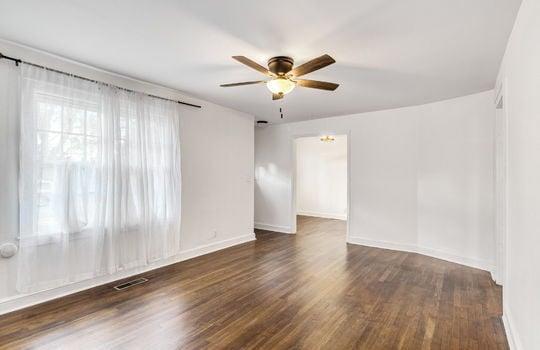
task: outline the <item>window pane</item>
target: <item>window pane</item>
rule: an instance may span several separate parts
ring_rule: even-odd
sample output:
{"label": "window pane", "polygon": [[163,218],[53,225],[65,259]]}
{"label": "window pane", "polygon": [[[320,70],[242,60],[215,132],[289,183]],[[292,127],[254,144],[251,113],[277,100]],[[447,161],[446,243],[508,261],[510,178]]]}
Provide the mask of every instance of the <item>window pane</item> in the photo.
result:
{"label": "window pane", "polygon": [[135,135],[137,134],[137,130],[138,126],[137,119],[135,118],[130,118],[129,121],[129,127],[128,129],[129,135]]}
{"label": "window pane", "polygon": [[51,206],[50,205],[38,208],[38,227],[37,229],[39,233],[44,234],[53,233],[58,232],[58,223]]}
{"label": "window pane", "polygon": [[52,200],[54,188],[55,172],[54,165],[51,163],[45,163],[37,170],[39,171],[36,192],[36,199],[38,218],[38,232],[52,232],[56,223],[52,207]]}
{"label": "window pane", "polygon": [[38,105],[37,122],[38,128],[44,130],[57,131],[61,131],[62,126],[61,121],[61,106],[55,104],[40,102]]}
{"label": "window pane", "polygon": [[83,160],[85,151],[84,146],[84,136],[69,135],[65,135],[63,142],[63,154],[64,158],[74,161],[79,161]]}
{"label": "window pane", "polygon": [[128,129],[128,119],[124,117],[121,117],[119,121],[120,129],[120,138],[123,140],[127,138],[128,132],[127,127]]}
{"label": "window pane", "polygon": [[92,135],[97,136],[98,134],[98,121],[97,112],[93,111],[87,111],[87,121],[86,129],[87,127],[86,134],[88,135]]}
{"label": "window pane", "polygon": [[64,116],[64,132],[75,133],[81,134],[84,133],[84,110],[82,109],[66,107],[63,114]]}
{"label": "window pane", "polygon": [[88,136],[86,140],[87,140],[86,149],[86,158],[89,162],[93,162],[97,161],[97,151],[98,153],[97,137],[92,137]]}
{"label": "window pane", "polygon": [[53,161],[59,159],[62,153],[60,141],[61,141],[61,136],[59,133],[47,132],[37,132],[37,150],[39,157],[42,161]]}

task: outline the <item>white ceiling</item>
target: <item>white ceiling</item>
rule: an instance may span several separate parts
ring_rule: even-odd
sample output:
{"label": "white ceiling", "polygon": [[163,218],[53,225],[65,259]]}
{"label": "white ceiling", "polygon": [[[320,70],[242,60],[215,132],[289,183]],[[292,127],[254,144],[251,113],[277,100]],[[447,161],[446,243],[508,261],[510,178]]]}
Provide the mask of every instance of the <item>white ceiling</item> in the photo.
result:
{"label": "white ceiling", "polygon": [[[140,0],[0,0],[0,37],[27,45],[108,70],[178,89],[195,96],[255,115],[259,119],[279,122],[279,108],[283,107],[286,122],[420,104],[493,89],[498,67],[521,0],[344,0],[322,1],[306,0],[284,1],[229,0],[225,1],[199,0],[162,0],[158,1]],[[265,79],[262,75],[231,59],[231,55],[244,55],[264,65],[268,58],[278,55],[290,55],[299,64],[325,53],[330,54],[338,63],[305,76],[306,79],[326,80],[342,84],[334,93],[298,87],[282,100],[274,101],[264,85],[224,88],[219,87],[220,83]]]}

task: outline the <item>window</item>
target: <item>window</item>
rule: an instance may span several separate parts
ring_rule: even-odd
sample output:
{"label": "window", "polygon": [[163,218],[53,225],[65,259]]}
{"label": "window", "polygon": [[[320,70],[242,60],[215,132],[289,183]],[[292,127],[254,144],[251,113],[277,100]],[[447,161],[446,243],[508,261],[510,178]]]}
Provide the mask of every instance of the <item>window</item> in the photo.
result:
{"label": "window", "polygon": [[162,229],[179,221],[180,173],[177,104],[74,78],[51,73],[55,79],[24,79],[22,114],[22,149],[21,172],[22,176],[21,215],[21,237],[49,236],[59,234],[72,234],[94,231],[132,231],[153,226]]}
{"label": "window", "polygon": [[[97,156],[99,136],[98,129],[98,107],[95,103],[73,100],[37,93],[35,97],[35,123],[34,138],[36,154],[33,166],[35,183],[33,187],[33,233],[38,234],[54,234],[62,231],[62,217],[65,210],[79,210],[77,218],[81,221],[72,226],[78,231],[83,230],[92,221],[96,205],[95,196]],[[75,208],[64,208],[63,201],[69,202]]]}
{"label": "window", "polygon": [[72,282],[146,264],[176,254],[180,251],[180,165],[179,108],[177,103],[74,77],[22,63],[20,75],[19,204],[19,270],[17,288],[22,292],[31,292],[50,288]]}

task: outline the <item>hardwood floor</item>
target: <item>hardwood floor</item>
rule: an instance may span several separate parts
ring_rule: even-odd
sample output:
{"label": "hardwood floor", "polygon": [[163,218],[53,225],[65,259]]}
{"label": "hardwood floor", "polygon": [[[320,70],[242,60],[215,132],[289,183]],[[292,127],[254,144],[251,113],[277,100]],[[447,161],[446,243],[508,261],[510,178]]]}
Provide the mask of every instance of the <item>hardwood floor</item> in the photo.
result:
{"label": "hardwood floor", "polygon": [[494,284],[487,272],[416,254],[345,244],[345,221],[299,217],[298,235],[291,235],[257,231],[257,242],[251,242],[142,274],[151,281],[122,291],[112,289],[113,284],[99,287],[9,314],[0,316],[0,349],[325,349],[508,349],[501,319],[501,289]]}

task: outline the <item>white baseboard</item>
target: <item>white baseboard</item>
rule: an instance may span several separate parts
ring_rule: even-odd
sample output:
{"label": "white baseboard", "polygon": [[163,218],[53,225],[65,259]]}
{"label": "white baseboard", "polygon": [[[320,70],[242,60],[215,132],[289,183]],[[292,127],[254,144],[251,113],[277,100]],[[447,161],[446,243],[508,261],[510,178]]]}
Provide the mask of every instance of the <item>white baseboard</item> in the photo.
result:
{"label": "white baseboard", "polygon": [[358,237],[348,237],[348,243],[359,245],[361,245],[378,248],[394,250],[409,252],[417,252],[417,247],[411,244],[397,243],[392,242],[375,240]]}
{"label": "white baseboard", "polygon": [[328,213],[317,212],[307,211],[297,211],[297,215],[325,218],[343,220],[347,220],[347,216],[346,214]]}
{"label": "white baseboard", "polygon": [[244,243],[255,240],[255,234],[253,233],[215,242],[205,245],[183,251],[172,257],[151,263],[147,265],[131,269],[120,271],[114,274],[102,276],[66,285],[61,287],[29,294],[21,295],[2,300],[0,300],[0,315],[37,304],[78,292],[122,279],[186,260],[213,252]]}
{"label": "white baseboard", "polygon": [[480,260],[461,256],[451,253],[431,248],[419,246],[412,244],[398,243],[368,239],[359,237],[349,237],[348,243],[380,248],[394,250],[416,253],[429,256],[436,258],[463,265],[484,270],[489,272],[493,271],[493,264],[487,261]]}
{"label": "white baseboard", "polygon": [[508,343],[510,350],[522,350],[523,348],[520,340],[515,328],[510,311],[507,307],[504,307],[502,319]]}
{"label": "white baseboard", "polygon": [[255,222],[254,227],[257,229],[269,231],[291,234],[296,233],[292,231],[291,227],[287,226],[281,226]]}
{"label": "white baseboard", "polygon": [[483,260],[479,259],[471,258],[440,250],[426,247],[418,247],[418,253],[455,263],[487,271],[491,273],[494,268],[493,264],[488,261]]}

